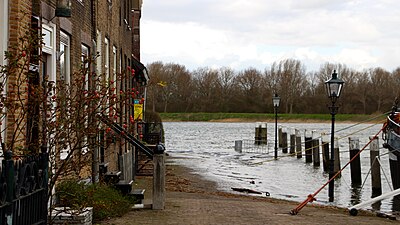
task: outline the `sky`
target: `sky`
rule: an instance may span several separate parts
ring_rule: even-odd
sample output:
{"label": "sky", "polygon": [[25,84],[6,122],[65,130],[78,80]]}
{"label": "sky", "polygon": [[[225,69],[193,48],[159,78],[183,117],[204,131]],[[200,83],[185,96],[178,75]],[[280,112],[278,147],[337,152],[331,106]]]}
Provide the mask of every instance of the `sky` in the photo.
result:
{"label": "sky", "polygon": [[321,65],[327,62],[344,64],[356,70],[381,67],[391,72],[400,66],[400,0],[236,0],[144,0],[142,5],[141,30],[141,61],[145,64],[159,61],[184,65],[187,69],[192,70],[202,67],[218,68],[227,67],[240,71],[252,67],[260,70],[269,69],[272,63],[287,59],[301,60],[307,71],[317,71]]}

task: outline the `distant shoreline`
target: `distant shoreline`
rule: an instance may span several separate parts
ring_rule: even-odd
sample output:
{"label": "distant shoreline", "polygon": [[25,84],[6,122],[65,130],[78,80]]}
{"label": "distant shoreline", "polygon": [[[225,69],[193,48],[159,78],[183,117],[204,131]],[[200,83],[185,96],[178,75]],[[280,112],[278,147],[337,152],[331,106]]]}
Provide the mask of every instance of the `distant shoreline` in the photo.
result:
{"label": "distant shoreline", "polygon": [[[161,121],[168,122],[214,122],[275,122],[275,114],[249,113],[160,113]],[[331,122],[331,114],[278,114],[278,122],[295,123],[324,123]],[[386,114],[375,114],[371,115],[359,114],[337,114],[335,117],[335,121],[339,123],[360,123],[358,122],[367,123],[383,123],[386,119]]]}

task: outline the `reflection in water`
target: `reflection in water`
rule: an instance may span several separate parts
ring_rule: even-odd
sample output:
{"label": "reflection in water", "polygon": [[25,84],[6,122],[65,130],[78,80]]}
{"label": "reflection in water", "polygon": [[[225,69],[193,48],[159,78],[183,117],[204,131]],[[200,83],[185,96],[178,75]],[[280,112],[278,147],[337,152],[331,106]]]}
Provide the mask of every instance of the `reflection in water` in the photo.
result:
{"label": "reflection in water", "polygon": [[372,209],[376,211],[380,211],[381,209],[382,202],[380,201],[378,201],[376,202],[371,205]]}
{"label": "reflection in water", "polygon": [[397,195],[393,197],[392,202],[392,211],[400,211],[400,195]]}
{"label": "reflection in water", "polygon": [[351,199],[350,201],[352,205],[355,205],[360,203],[361,201],[361,186],[359,185],[352,185],[351,192]]}

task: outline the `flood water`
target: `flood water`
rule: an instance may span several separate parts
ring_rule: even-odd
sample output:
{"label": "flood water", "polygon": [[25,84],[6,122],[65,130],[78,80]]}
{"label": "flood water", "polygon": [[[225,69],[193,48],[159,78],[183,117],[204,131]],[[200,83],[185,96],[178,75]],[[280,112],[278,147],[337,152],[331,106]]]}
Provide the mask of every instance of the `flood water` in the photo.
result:
{"label": "flood water", "polygon": [[[269,192],[271,197],[301,202],[305,200],[309,194],[313,193],[328,181],[328,174],[323,172],[322,161],[320,167],[314,167],[312,163],[305,163],[305,157],[300,159],[284,154],[280,150],[278,160],[274,160],[273,145],[275,139],[274,134],[275,124],[271,123],[267,125],[270,153],[266,154],[256,153],[239,153],[234,150],[235,140],[254,140],[256,123],[178,122],[164,122],[166,151],[175,158],[174,163],[190,167],[207,179],[216,181],[221,191],[232,192],[231,187],[247,188],[263,192]],[[335,197],[334,202],[328,202],[328,185],[316,196],[315,204],[334,205],[342,207],[349,207],[371,198],[371,177],[369,173],[370,168],[369,145],[361,154],[361,163],[363,186],[359,187],[351,187],[350,166],[343,170],[341,178],[335,179]],[[349,160],[349,137],[359,138],[361,150],[371,137],[378,133],[383,124],[362,124],[358,125],[335,123],[335,137],[339,138],[340,154],[342,168]],[[319,134],[323,133],[330,134],[331,123],[280,123],[284,129],[295,128],[300,130],[302,134],[302,141],[304,141],[304,130],[314,130]],[[383,193],[391,191],[388,150],[381,147],[383,142],[380,135],[379,143],[382,166],[381,172]],[[397,204],[393,204],[393,199],[389,198],[371,206],[365,207],[365,209],[372,209],[387,213],[399,211]]]}

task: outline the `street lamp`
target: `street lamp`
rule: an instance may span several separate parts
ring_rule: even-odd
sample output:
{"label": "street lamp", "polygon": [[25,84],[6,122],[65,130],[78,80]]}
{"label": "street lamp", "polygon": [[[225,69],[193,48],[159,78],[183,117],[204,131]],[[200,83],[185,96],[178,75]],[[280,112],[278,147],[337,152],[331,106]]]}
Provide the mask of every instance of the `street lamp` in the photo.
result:
{"label": "street lamp", "polygon": [[275,94],[272,98],[274,107],[275,115],[275,146],[274,150],[275,150],[274,158],[277,159],[277,150],[278,152],[277,143],[277,113],[280,101],[280,97],[275,93]]}
{"label": "street lamp", "polygon": [[330,179],[329,188],[329,202],[333,202],[334,198],[334,178],[333,180],[334,174],[334,155],[335,157],[334,150],[334,131],[335,115],[337,112],[338,108],[335,104],[337,100],[340,96],[344,81],[343,81],[337,77],[338,75],[335,69],[332,74],[332,78],[325,82],[327,92],[328,96],[331,100],[332,105],[330,107],[329,105],[330,113],[332,116],[331,137],[331,145],[330,166],[329,181]]}

